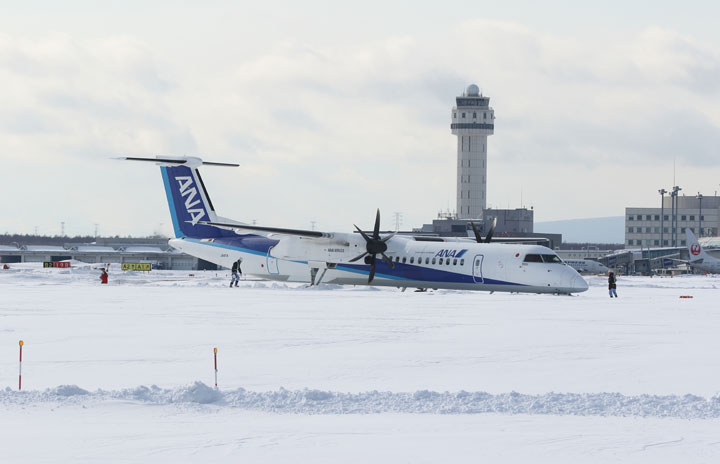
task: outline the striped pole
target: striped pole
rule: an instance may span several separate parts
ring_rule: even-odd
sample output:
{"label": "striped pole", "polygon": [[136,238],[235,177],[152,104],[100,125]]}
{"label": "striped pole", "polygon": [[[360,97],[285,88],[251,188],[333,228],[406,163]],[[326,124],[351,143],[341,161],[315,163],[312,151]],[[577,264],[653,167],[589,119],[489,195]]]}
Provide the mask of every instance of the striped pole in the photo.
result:
{"label": "striped pole", "polygon": [[218,370],[217,365],[217,354],[218,350],[216,346],[214,349],[214,368],[215,382],[215,386],[216,390],[218,388],[217,377]]}
{"label": "striped pole", "polygon": [[19,342],[19,378],[18,389],[21,390],[22,382],[22,350],[24,343],[21,339]]}

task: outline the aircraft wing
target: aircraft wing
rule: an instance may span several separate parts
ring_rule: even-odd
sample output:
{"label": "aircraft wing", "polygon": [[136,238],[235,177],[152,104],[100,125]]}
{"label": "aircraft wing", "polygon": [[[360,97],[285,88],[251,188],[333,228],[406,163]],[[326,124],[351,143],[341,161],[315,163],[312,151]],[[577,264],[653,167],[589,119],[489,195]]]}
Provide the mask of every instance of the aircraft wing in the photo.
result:
{"label": "aircraft wing", "polygon": [[205,221],[200,221],[201,224],[209,225],[219,227],[236,230],[246,230],[264,232],[288,235],[297,236],[302,236],[316,238],[329,237],[330,234],[324,232],[295,229],[281,228],[260,226],[240,224],[236,224]]}

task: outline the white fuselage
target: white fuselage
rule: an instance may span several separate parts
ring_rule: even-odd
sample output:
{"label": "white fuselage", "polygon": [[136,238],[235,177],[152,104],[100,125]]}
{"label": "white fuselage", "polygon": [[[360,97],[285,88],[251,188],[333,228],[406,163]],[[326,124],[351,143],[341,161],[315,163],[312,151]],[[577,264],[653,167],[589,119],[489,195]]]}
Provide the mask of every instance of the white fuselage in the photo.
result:
{"label": "white fuselage", "polygon": [[[412,237],[396,236],[388,241],[387,256],[393,260],[394,268],[378,260],[377,272],[371,285],[381,286],[549,293],[573,293],[587,290],[587,283],[573,268],[560,261],[550,249],[541,246],[494,243],[477,243],[461,239],[448,241],[418,241]],[[246,274],[279,281],[312,283],[320,274],[323,283],[367,285],[369,266],[361,261],[350,264],[349,260],[365,251],[365,240],[358,234],[339,233],[320,238],[312,238],[273,234],[266,236],[244,235],[236,239],[205,239],[178,238],[169,240],[170,245],[186,253],[226,267],[231,267],[233,262],[242,259],[241,270]],[[523,262],[527,254],[556,257],[557,262]]]}

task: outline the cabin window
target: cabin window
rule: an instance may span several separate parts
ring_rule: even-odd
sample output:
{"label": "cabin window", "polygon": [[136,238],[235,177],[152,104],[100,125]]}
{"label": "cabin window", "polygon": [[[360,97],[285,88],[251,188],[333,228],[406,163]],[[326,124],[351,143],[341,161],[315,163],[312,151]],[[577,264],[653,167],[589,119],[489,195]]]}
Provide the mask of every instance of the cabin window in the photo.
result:
{"label": "cabin window", "polygon": [[542,257],[538,254],[530,254],[526,255],[523,262],[530,263],[537,263],[542,262]]}
{"label": "cabin window", "polygon": [[414,262],[414,257],[411,257],[410,260],[410,264],[413,264]]}
{"label": "cabin window", "polygon": [[403,257],[402,259],[402,263],[405,264],[406,262],[406,257]]}
{"label": "cabin window", "polygon": [[425,262],[425,264],[429,264],[430,260],[430,258],[428,257],[426,257]]}
{"label": "cabin window", "polygon": [[457,259],[453,259],[453,265],[457,265]]}
{"label": "cabin window", "polygon": [[432,258],[432,263],[433,265],[436,264],[436,258]]}
{"label": "cabin window", "polygon": [[439,258],[439,265],[442,265],[444,260],[442,259],[444,258]]}
{"label": "cabin window", "polygon": [[464,266],[464,258],[461,258],[460,263],[461,266]]}
{"label": "cabin window", "polygon": [[446,261],[446,265],[450,265],[451,263],[451,261],[449,257]]}
{"label": "cabin window", "polygon": [[400,259],[399,256],[396,256],[395,258],[395,262],[399,262]]}
{"label": "cabin window", "polygon": [[547,254],[543,254],[542,257],[544,262],[547,263],[563,263],[557,255]]}

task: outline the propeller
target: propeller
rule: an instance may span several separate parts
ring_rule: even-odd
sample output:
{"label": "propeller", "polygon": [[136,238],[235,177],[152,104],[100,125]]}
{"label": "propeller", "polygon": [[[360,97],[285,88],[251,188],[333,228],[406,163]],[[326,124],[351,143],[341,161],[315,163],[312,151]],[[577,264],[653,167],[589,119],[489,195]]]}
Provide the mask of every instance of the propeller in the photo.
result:
{"label": "propeller", "polygon": [[491,226],[485,239],[483,239],[478,230],[476,226],[473,222],[470,222],[472,228],[474,233],[475,237],[477,243],[490,243],[496,227],[497,222],[497,218],[498,217],[494,218]]}
{"label": "propeller", "polygon": [[354,262],[364,258],[366,263],[370,265],[370,271],[368,281],[369,285],[374,278],[376,269],[377,255],[380,255],[382,260],[387,263],[390,267],[394,269],[394,264],[390,258],[385,253],[387,246],[386,242],[390,240],[397,233],[393,233],[381,239],[379,232],[380,224],[380,212],[378,208],[372,236],[369,236],[355,224],[354,226],[366,241],[366,251],[348,262]]}

